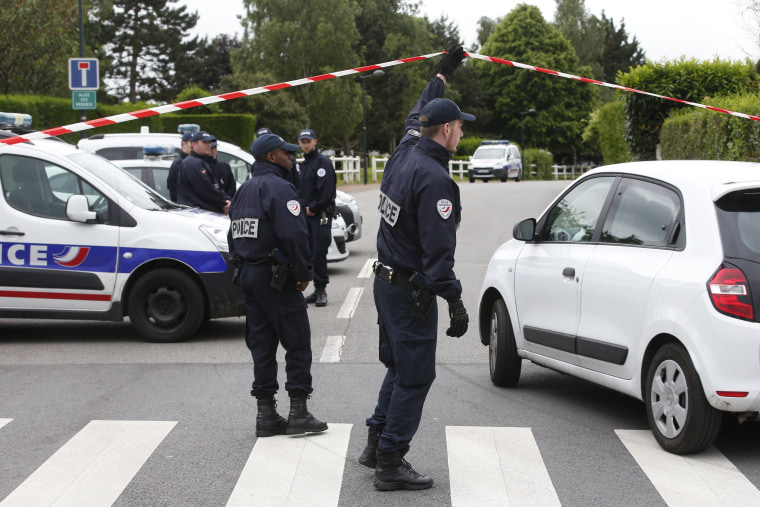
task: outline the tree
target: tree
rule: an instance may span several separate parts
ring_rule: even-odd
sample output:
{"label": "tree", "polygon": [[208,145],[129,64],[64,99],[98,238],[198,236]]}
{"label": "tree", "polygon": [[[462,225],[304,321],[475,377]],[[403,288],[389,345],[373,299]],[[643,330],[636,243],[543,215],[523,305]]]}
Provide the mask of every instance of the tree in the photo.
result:
{"label": "tree", "polygon": [[237,37],[231,37],[222,33],[209,42],[206,38],[198,40],[197,50],[190,54],[179,54],[175,62],[175,73],[166,78],[172,90],[182,90],[191,86],[197,86],[208,91],[220,91],[223,76],[233,73],[231,61],[231,53],[239,49],[241,44]]}
{"label": "tree", "polygon": [[[574,161],[581,146],[581,133],[589,116],[596,93],[595,86],[555,76],[488,62],[477,61],[478,69],[485,88],[494,91],[495,95],[493,104],[494,116],[489,128],[504,138],[517,139],[520,133],[520,113],[532,108],[536,109],[537,116],[524,118],[526,138],[531,140],[529,146],[547,148],[553,153],[556,159]],[[504,18],[491,35],[483,48],[483,53],[493,57],[520,62],[573,74],[590,76],[590,68],[581,68],[574,50],[558,29],[546,22],[537,7],[524,4],[520,4]]]}
{"label": "tree", "polygon": [[600,79],[604,78],[604,69],[602,64],[605,38],[605,29],[596,17],[589,14],[585,6],[585,0],[555,0],[557,7],[555,14],[554,24],[571,44],[575,50],[580,65],[591,66],[594,79]]}
{"label": "tree", "polygon": [[68,58],[77,56],[78,20],[77,2],[70,0],[5,0],[0,7],[0,46],[4,49],[3,56],[0,60],[0,78],[3,93],[36,94],[42,95],[71,96],[67,83],[68,75]]}
{"label": "tree", "polygon": [[126,99],[132,103],[141,100],[169,102],[181,91],[174,87],[171,78],[175,71],[175,62],[185,55],[194,53],[198,43],[197,37],[184,42],[189,30],[198,22],[198,13],[187,14],[185,6],[170,8],[178,0],[92,0],[93,6],[88,25],[97,27],[94,32],[103,55],[111,61],[106,64],[106,77],[114,83],[109,91],[119,99]]}
{"label": "tree", "polygon": [[613,20],[606,17],[603,10],[602,15],[601,23],[605,31],[604,49],[602,63],[604,71],[602,79],[607,82],[613,83],[619,71],[626,72],[632,68],[644,64],[646,60],[644,52],[635,36],[629,42],[629,36],[626,32],[625,27],[625,22],[621,21],[620,28],[616,28]]}
{"label": "tree", "polygon": [[611,164],[627,162],[633,158],[625,139],[625,108],[622,100],[615,100],[605,104],[592,113],[590,121],[583,134],[584,142],[595,146],[602,157],[603,163],[607,165]]}
{"label": "tree", "polygon": [[[359,59],[354,49],[359,36],[355,25],[356,5],[348,0],[244,0],[246,13],[242,20],[244,31],[241,49],[233,55],[233,67],[236,73],[251,72],[264,69],[281,81],[286,81],[329,73],[355,67]],[[344,151],[349,151],[361,119],[361,90],[358,82],[343,78],[299,86],[291,91],[306,109],[309,120],[307,125],[314,129],[322,144],[328,146],[340,145]]]}

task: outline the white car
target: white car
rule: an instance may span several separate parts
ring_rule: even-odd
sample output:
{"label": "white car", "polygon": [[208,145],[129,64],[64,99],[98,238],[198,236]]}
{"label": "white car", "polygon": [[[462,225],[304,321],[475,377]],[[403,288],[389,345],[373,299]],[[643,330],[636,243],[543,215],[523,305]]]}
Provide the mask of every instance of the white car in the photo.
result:
{"label": "white car", "polygon": [[229,220],[223,215],[175,205],[132,176],[103,158],[57,140],[36,140],[12,145],[0,145],[0,318],[42,318],[121,321],[126,315],[139,333],[153,341],[178,341],[191,337],[205,319],[245,315],[241,291],[232,284],[233,267],[229,262],[227,239]]}
{"label": "white car", "polygon": [[760,403],[760,164],[716,161],[660,161],[605,166],[586,173],[561,194],[538,219],[527,219],[514,226],[514,239],[500,246],[492,256],[480,294],[479,329],[482,344],[489,346],[490,379],[498,386],[514,386],[519,382],[522,359],[613,389],[644,401],[651,430],[662,448],[677,454],[696,453],[711,445],[719,431],[723,412],[731,412],[743,420],[757,420]]}
{"label": "white car", "polygon": [[[171,164],[169,160],[145,159],[141,160],[113,160],[112,162],[123,169],[155,190],[168,200],[169,193],[166,181]],[[327,255],[327,262],[338,262],[346,259],[350,255],[346,245],[349,233],[343,218],[339,216],[332,221],[332,240]]]}
{"label": "white car", "polygon": [[509,177],[518,183],[523,177],[523,169],[520,151],[517,145],[512,144],[507,140],[488,140],[482,142],[471,158],[468,170],[468,178],[471,183],[478,179],[482,179],[485,183],[492,179],[498,179],[505,183]]}

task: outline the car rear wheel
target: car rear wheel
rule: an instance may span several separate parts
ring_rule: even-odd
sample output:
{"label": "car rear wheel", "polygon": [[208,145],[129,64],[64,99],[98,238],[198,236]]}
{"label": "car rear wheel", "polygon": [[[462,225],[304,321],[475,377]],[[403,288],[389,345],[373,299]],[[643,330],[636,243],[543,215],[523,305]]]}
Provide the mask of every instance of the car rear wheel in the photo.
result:
{"label": "car rear wheel", "polygon": [[521,168],[518,172],[518,173],[514,180],[517,182],[521,181],[522,177],[522,170]]}
{"label": "car rear wheel", "polygon": [[204,315],[204,305],[201,290],[190,277],[175,269],[161,268],[147,273],[137,280],[130,292],[128,303],[128,312],[131,321],[139,333],[152,342],[176,342],[190,338],[197,330],[203,321]]}
{"label": "car rear wheel", "polygon": [[489,360],[490,374],[493,384],[503,387],[514,387],[519,381],[522,361],[517,352],[514,334],[506,306],[503,300],[499,299],[494,302],[491,312],[489,352]]}
{"label": "car rear wheel", "polygon": [[645,403],[650,427],[657,441],[663,449],[676,454],[688,454],[700,452],[713,443],[720,429],[722,413],[711,406],[706,399],[699,377],[686,350],[680,344],[667,344],[658,350],[654,356],[647,375]]}
{"label": "car rear wheel", "polygon": [[470,183],[474,183],[475,182],[475,178],[473,176],[469,176],[469,181]]}

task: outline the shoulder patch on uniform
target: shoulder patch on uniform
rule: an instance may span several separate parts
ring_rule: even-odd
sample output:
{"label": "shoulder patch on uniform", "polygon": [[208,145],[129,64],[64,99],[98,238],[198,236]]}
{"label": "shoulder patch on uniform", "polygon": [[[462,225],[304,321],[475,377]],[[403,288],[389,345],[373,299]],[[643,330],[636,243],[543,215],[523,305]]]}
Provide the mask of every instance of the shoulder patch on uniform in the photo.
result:
{"label": "shoulder patch on uniform", "polygon": [[291,200],[287,202],[287,207],[291,214],[295,216],[299,216],[301,212],[301,207],[300,203],[296,200]]}
{"label": "shoulder patch on uniform", "polygon": [[323,168],[319,168],[317,171],[317,176],[320,177],[324,177],[326,173],[325,169]]}
{"label": "shoulder patch on uniform", "polygon": [[408,135],[415,137],[421,137],[421,133],[419,131],[411,129],[408,129],[407,132]]}
{"label": "shoulder patch on uniform", "polygon": [[437,202],[437,210],[439,214],[443,219],[447,219],[450,217],[453,207],[451,202],[447,199],[442,199]]}

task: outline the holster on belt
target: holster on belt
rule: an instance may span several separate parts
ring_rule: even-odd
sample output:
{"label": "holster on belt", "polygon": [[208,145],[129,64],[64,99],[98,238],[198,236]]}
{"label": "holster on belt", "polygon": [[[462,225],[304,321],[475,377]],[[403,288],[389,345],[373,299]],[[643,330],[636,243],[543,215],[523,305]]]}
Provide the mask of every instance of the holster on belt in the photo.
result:
{"label": "holster on belt", "polygon": [[377,277],[391,284],[407,288],[413,290],[413,305],[411,314],[416,317],[424,320],[427,316],[436,296],[434,292],[421,284],[419,280],[423,278],[421,274],[415,272],[410,275],[397,271],[390,267],[384,265],[378,261],[373,264],[373,271]]}

